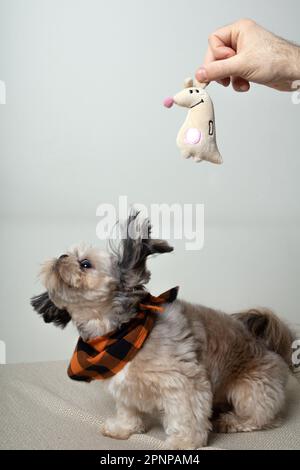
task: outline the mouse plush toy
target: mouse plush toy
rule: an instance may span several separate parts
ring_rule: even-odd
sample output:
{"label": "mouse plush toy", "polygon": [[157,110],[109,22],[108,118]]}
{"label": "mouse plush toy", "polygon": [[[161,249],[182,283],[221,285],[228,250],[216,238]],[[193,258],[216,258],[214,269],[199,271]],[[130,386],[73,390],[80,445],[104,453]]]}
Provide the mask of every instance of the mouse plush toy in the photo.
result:
{"label": "mouse plush toy", "polygon": [[205,83],[200,83],[189,78],[184,81],[184,89],[178,93],[173,97],[169,97],[164,100],[164,106],[170,108],[174,103],[178,105],[189,109],[186,119],[177,136],[177,144],[184,158],[188,158],[192,157],[194,161],[199,162],[204,160],[218,164],[222,164],[222,158],[217,147],[213,105],[210,97],[204,88],[208,85]]}

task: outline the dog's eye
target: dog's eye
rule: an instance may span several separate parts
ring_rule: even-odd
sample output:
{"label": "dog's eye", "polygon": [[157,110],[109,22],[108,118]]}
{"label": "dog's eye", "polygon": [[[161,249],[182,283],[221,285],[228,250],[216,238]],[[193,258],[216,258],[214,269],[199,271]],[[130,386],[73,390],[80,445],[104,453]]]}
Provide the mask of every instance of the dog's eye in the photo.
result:
{"label": "dog's eye", "polygon": [[79,262],[80,263],[80,267],[83,269],[88,269],[92,268],[92,265],[89,260],[85,259]]}
{"label": "dog's eye", "polygon": [[198,93],[199,93],[199,90],[198,89],[194,90]]}
{"label": "dog's eye", "polygon": [[192,95],[193,91],[193,90],[189,90],[189,91]]}

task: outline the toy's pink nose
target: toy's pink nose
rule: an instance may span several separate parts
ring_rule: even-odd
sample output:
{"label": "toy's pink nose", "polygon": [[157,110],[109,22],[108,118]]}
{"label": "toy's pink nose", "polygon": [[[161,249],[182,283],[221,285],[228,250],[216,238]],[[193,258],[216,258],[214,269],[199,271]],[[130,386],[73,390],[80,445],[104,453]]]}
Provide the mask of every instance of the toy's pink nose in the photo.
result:
{"label": "toy's pink nose", "polygon": [[168,108],[172,107],[173,103],[174,105],[174,99],[172,97],[169,97],[165,98],[163,102],[164,106]]}

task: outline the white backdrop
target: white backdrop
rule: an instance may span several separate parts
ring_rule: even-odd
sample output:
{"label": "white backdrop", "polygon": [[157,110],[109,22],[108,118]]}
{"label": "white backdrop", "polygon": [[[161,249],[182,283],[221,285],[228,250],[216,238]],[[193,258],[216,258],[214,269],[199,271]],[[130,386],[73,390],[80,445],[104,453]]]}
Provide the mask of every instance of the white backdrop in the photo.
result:
{"label": "white backdrop", "polygon": [[31,309],[28,299],[43,290],[36,276],[40,263],[46,258],[60,253],[70,244],[82,240],[103,245],[96,237],[96,208],[101,202],[117,203],[119,195],[127,195],[129,203],[205,203],[205,245],[200,252],[187,252],[182,241],[176,241],[174,253],[151,261],[152,273],[151,288],[154,294],[179,283],[184,298],[231,311],[261,304],[274,308],[289,321],[298,321],[300,299],[299,212],[299,125],[300,105],[292,104],[291,95],[254,85],[248,94],[240,94],[215,84],[208,88],[215,104],[218,142],[224,161],[224,165],[198,164],[182,160],[175,145],[176,134],[185,116],[185,109],[166,110],[161,103],[163,98],[180,90],[184,77],[191,75],[202,61],[209,33],[218,27],[241,17],[251,17],[269,29],[291,40],[300,42],[299,27],[300,3],[296,0],[249,1],[242,0],[216,1],[116,0],[109,2],[102,0],[0,0],[0,80],[5,81],[7,90],[6,105],[0,105],[1,205],[1,300],[0,339],[6,343],[8,362],[36,361],[68,357],[76,339],[76,332],[69,326],[65,332],[43,323]]}

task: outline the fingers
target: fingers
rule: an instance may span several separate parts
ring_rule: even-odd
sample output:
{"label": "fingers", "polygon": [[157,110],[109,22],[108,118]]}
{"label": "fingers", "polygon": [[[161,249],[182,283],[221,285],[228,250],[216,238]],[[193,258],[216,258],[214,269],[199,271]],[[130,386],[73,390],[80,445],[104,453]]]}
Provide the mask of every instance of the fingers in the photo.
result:
{"label": "fingers", "polygon": [[[205,66],[217,60],[221,60],[228,59],[236,54],[235,50],[227,46],[218,35],[217,32],[209,37],[209,43],[207,51],[204,62]],[[221,84],[226,87],[230,85],[230,76],[216,80]],[[229,38],[226,38],[223,33],[224,40],[229,40]]]}
{"label": "fingers", "polygon": [[208,38],[208,47],[203,66],[198,69],[196,73],[196,77],[198,81],[203,82],[216,81],[227,87],[231,81],[233,88],[237,91],[248,91],[250,87],[250,83],[245,77],[249,76],[249,59],[246,52],[243,39],[245,31],[248,33],[250,30],[249,26],[256,24],[251,20],[240,20],[235,23],[218,29]]}
{"label": "fingers", "polygon": [[238,31],[234,24],[230,24],[232,25],[225,26],[217,30],[210,36],[209,40],[213,42],[214,41],[218,41],[220,47],[221,43],[224,46],[234,50],[236,52],[237,48]]}
{"label": "fingers", "polygon": [[221,61],[212,62],[203,67],[199,68],[196,73],[196,77],[199,82],[205,82],[216,81],[227,87],[231,82],[233,87],[235,91],[244,92],[248,91],[250,89],[250,85],[249,81],[243,78],[238,75],[238,61],[235,55],[233,58]]}
{"label": "fingers", "polygon": [[[224,59],[233,55],[231,51],[224,50],[218,49],[218,51],[213,51],[213,50],[210,44],[209,44],[205,57],[204,61],[204,65],[208,64],[216,60],[217,59]],[[218,80],[216,81],[226,87],[230,84],[230,77],[226,77],[226,78]]]}
{"label": "fingers", "polygon": [[241,92],[245,92],[249,90],[250,88],[250,82],[245,79],[241,77],[232,77],[231,83],[232,81],[232,87],[233,87],[235,91]]}
{"label": "fingers", "polygon": [[231,76],[237,76],[241,74],[239,69],[240,61],[237,55],[234,56],[229,58],[230,59],[216,60],[206,64],[198,69],[196,73],[196,77],[198,81],[202,82],[215,81],[223,79],[227,79]]}
{"label": "fingers", "polygon": [[215,60],[220,60],[229,58],[235,55],[237,51],[233,49],[233,48],[226,45],[224,43],[218,36],[214,34],[214,35],[210,36],[208,42],[209,40],[209,47],[213,56]]}
{"label": "fingers", "polygon": [[225,87],[228,87],[229,86],[231,81],[230,77],[226,77],[228,78],[225,78],[217,81]]}

